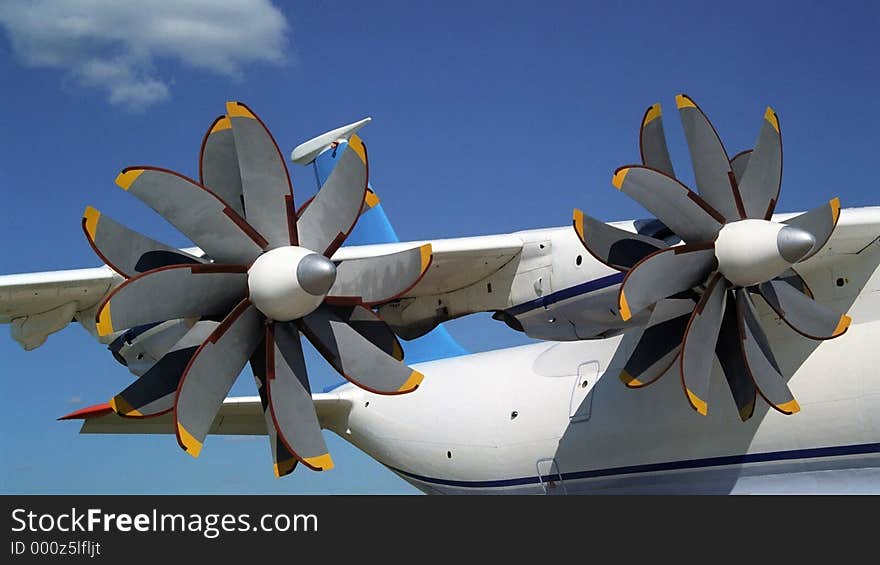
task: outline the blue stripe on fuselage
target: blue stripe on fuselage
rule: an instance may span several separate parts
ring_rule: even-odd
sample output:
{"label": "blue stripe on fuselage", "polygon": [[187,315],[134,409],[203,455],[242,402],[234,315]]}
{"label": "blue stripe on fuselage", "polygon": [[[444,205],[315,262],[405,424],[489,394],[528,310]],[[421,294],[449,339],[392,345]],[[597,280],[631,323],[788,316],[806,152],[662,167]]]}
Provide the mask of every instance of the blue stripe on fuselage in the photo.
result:
{"label": "blue stripe on fuselage", "polygon": [[541,483],[545,481],[557,480],[560,475],[563,481],[665,471],[701,469],[742,464],[834,457],[877,453],[880,452],[880,443],[823,447],[816,448],[714,457],[690,460],[674,461],[600,469],[586,470],[550,475],[483,481],[466,481],[427,477],[390,467],[394,471],[407,477],[427,483],[453,487],[476,488],[497,488]]}
{"label": "blue stripe on fuselage", "polygon": [[606,288],[622,282],[625,273],[614,273],[609,275],[558,291],[552,293],[525,303],[520,304],[507,309],[506,312],[511,315],[516,316],[538,308],[545,308],[557,302]]}

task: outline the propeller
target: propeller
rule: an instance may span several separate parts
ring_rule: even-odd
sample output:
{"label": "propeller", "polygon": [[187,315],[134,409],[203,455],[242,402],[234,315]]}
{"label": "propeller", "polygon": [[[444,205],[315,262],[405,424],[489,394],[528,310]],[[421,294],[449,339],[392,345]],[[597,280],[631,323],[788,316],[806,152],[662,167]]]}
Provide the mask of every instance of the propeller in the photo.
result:
{"label": "propeller", "polygon": [[805,337],[822,341],[842,335],[852,320],[814,301],[810,289],[793,267],[815,255],[828,241],[838,221],[840,206],[838,199],[780,223],[771,221],[779,196],[782,171],[782,145],[778,115],[768,107],[754,148],[730,158],[711,123],[693,99],[683,94],[675,97],[692,161],[697,192],[676,179],[663,131],[661,105],[653,104],[643,116],[640,137],[642,164],[617,168],[611,184],[643,205],[684,242],[672,248],[663,241],[618,229],[575,210],[572,225],[585,248],[602,263],[625,273],[618,295],[619,312],[624,321],[646,308],[652,312],[646,327],[621,374],[621,380],[631,388],[646,386],[670,372],[678,373],[689,405],[700,414],[707,415],[713,356],[717,357],[743,422],[753,415],[757,394],[783,415],[801,410],[788,386],[756,313],[753,296],[759,294],[785,323]]}
{"label": "propeller", "polygon": [[161,168],[141,166],[124,169],[115,183],[159,213],[204,251],[203,257],[180,251],[136,232],[88,207],[82,225],[90,244],[103,261],[127,279],[100,303],[95,319],[100,336],[165,324],[178,334],[166,353],[133,383],[110,401],[114,412],[125,417],[150,417],[173,411],[177,441],[188,454],[197,457],[224,399],[246,364],[251,366],[263,406],[276,477],[290,473],[299,461],[314,471],[333,468],[314,408],[300,337],[302,333],[343,377],[376,394],[396,395],[417,389],[424,375],[402,363],[403,353],[395,334],[371,309],[405,293],[421,279],[433,260],[430,244],[374,258],[335,262],[330,257],[344,242],[373,193],[368,192],[368,159],[365,145],[356,134],[334,146],[343,155],[314,198],[297,215],[289,175],[273,136],[254,112],[241,102],[228,102],[226,114],[216,119],[205,135],[201,149],[199,182]]}

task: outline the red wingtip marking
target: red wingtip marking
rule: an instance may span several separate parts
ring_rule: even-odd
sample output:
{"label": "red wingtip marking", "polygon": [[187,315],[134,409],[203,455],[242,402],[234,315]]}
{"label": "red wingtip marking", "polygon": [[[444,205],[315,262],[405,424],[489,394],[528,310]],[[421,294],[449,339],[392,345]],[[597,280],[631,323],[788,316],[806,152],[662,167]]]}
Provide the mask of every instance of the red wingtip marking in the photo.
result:
{"label": "red wingtip marking", "polygon": [[95,405],[80,409],[57,419],[60,420],[87,419],[102,416],[113,412],[113,411],[109,403]]}

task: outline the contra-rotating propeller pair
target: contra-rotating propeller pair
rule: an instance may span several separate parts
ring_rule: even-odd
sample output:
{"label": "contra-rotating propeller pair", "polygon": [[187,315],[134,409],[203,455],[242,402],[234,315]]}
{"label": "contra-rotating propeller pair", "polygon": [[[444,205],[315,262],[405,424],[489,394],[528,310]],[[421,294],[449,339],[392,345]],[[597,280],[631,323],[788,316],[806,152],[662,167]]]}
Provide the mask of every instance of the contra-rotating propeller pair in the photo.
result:
{"label": "contra-rotating propeller pair", "polygon": [[313,405],[300,339],[301,332],[339,373],[360,387],[379,394],[401,394],[416,390],[423,375],[402,363],[403,351],[394,333],[370,308],[406,293],[423,277],[432,260],[430,244],[383,256],[337,262],[330,259],[352,230],[368,196],[368,160],[365,145],[355,134],[332,149],[342,153],[332,173],[315,196],[296,212],[290,178],[280,151],[264,123],[244,104],[232,101],[206,132],[201,148],[198,182],[162,168],[128,167],[115,180],[119,186],[155,210],[205,252],[201,257],[168,246],[127,228],[90,207],[84,213],[83,228],[97,255],[126,279],[97,306],[97,332],[103,336],[156,323],[177,323],[183,335],[160,360],[109,403],[123,417],[152,417],[172,411],[178,443],[190,454],[197,457],[222,403],[244,366],[250,362],[260,394],[277,477],[290,473],[299,461],[315,471],[333,468]]}
{"label": "contra-rotating propeller pair", "polygon": [[672,247],[664,241],[614,228],[575,209],[572,225],[587,250],[602,263],[625,273],[617,299],[623,321],[646,308],[652,311],[643,334],[628,359],[620,378],[631,388],[644,387],[669,372],[679,376],[689,404],[700,414],[707,415],[713,360],[717,356],[742,421],[750,419],[758,393],[777,411],[790,415],[800,409],[772,352],[768,338],[759,323],[752,295],[760,295],[782,320],[801,335],[818,340],[834,338],[844,333],[852,320],[814,301],[808,285],[791,266],[811,258],[827,243],[837,223],[840,207],[837,197],[823,206],[781,222],[770,221],[779,197],[782,172],[782,145],[778,116],[768,107],[754,148],[730,158],[711,123],[692,99],[681,93],[676,100],[692,162],[698,192],[692,191],[675,177],[663,129],[660,104],[654,104],[645,112],[640,133],[641,165],[624,166],[615,171],[611,184],[643,205],[684,242]]}

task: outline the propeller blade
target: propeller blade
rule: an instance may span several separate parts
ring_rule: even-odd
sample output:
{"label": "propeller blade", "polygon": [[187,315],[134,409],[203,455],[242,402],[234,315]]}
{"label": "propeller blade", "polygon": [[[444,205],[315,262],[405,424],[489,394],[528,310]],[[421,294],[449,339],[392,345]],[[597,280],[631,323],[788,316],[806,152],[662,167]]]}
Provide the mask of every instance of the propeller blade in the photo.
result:
{"label": "propeller blade", "polygon": [[733,157],[730,162],[730,167],[734,174],[735,179],[738,184],[740,183],[747,168],[753,150],[749,149],[750,150],[744,150]]}
{"label": "propeller blade", "polygon": [[657,171],[640,166],[618,168],[611,181],[614,186],[640,203],[678,236],[688,243],[695,243],[714,240],[724,222],[724,217],[715,210],[700,197],[677,180]]}
{"label": "propeller blade", "polygon": [[297,229],[300,234],[300,245],[329,257],[337,250],[353,228],[361,212],[366,195],[368,175],[368,160],[365,146],[357,135],[353,135],[347,144],[342,144],[336,149],[344,151],[332,172],[309,205],[303,211],[297,222]]}
{"label": "propeller blade", "polygon": [[775,112],[769,106],[765,113],[763,123],[754,150],[748,160],[748,165],[740,178],[739,191],[746,217],[769,220],[778,200],[781,183],[783,160],[781,136],[778,118]]}
{"label": "propeller blade", "polygon": [[838,198],[834,198],[825,205],[821,206],[797,216],[784,221],[785,224],[800,228],[812,234],[815,238],[816,242],[812,249],[799,261],[802,262],[810,258],[823,248],[830,238],[832,233],[838,222],[840,211],[840,203]]}
{"label": "propeller blade", "polygon": [[333,469],[333,462],[328,452],[313,403],[298,330],[293,325],[276,323],[267,327],[266,333],[267,377],[267,392],[271,415],[280,441],[296,458],[312,470],[321,471]]}
{"label": "propeller blade", "polygon": [[267,243],[248,224],[217,196],[189,179],[171,171],[149,167],[126,168],[116,179],[116,184],[149,206],[188,237],[210,257],[220,263],[249,263],[259,255]]}
{"label": "propeller blade", "polygon": [[703,283],[710,272],[714,270],[716,263],[713,246],[709,244],[702,245],[688,245],[669,248],[652,253],[636,264],[625,276],[620,288],[618,299],[621,317],[625,321],[629,320],[633,315],[649,305]]}
{"label": "propeller blade", "polygon": [[575,209],[573,215],[573,226],[581,242],[590,254],[599,261],[612,268],[622,271],[626,271],[646,256],[654,252],[668,247],[666,243],[660,240],[616,228],[587,215],[579,209]]}
{"label": "propeller blade", "polygon": [[82,226],[90,245],[103,262],[125,278],[130,278],[150,270],[168,265],[191,264],[200,264],[204,262],[202,259],[154,240],[126,227],[91,207],[87,207],[83,215]]}
{"label": "propeller blade", "polygon": [[232,209],[242,218],[246,218],[245,214],[242,187],[234,136],[230,119],[224,115],[218,117],[212,124],[204,136],[201,147],[199,165],[199,171],[200,183],[208,188],[216,194]]}
{"label": "propeller blade", "polygon": [[231,123],[240,174],[246,220],[265,238],[271,248],[298,244],[292,185],[281,153],[269,130],[250,108],[239,102],[227,102],[227,115]]}
{"label": "propeller blade", "polygon": [[787,283],[780,280],[773,280],[759,285],[760,294],[782,320],[797,332],[809,338],[819,340],[830,339],[843,334],[851,324],[851,318],[845,314],[841,315],[814,300]]}
{"label": "propeller blade", "polygon": [[212,321],[199,321],[155,364],[145,373],[128,387],[110,400],[110,406],[119,416],[139,418],[156,416],[171,411],[174,404],[174,397],[182,374],[197,349],[220,324]]}
{"label": "propeller blade", "polygon": [[401,362],[404,358],[404,353],[397,336],[386,322],[373,311],[361,305],[349,306],[332,306],[328,306],[338,318],[348,323],[358,333],[387,354]]}
{"label": "propeller blade", "polygon": [[323,306],[301,319],[301,330],[324,357],[343,377],[362,388],[378,394],[400,394],[414,391],[423,379],[423,375],[398,361],[371,342],[336,315],[333,309]]}
{"label": "propeller blade", "polygon": [[266,386],[266,342],[263,338],[252,356],[250,362],[260,399],[265,421],[273,462],[273,469],[275,476],[279,478],[293,472],[298,462],[295,457],[280,440],[270,411]]}
{"label": "propeller blade", "polygon": [[686,327],[695,303],[690,300],[667,299],[658,302],[642,335],[620,375],[620,379],[630,388],[637,388],[649,385],[657,380],[669,370],[678,356]]}
{"label": "propeller blade", "polygon": [[715,353],[724,374],[741,419],[744,422],[751,418],[754,412],[756,396],[756,389],[741,352],[736,303],[733,294],[727,292],[727,304],[715,348]]}
{"label": "propeller blade", "polygon": [[643,117],[640,130],[640,152],[643,165],[660,171],[671,177],[675,177],[674,171],[668,149],[662,121],[662,112],[660,103],[655,103],[647,109]]}
{"label": "propeller blade", "polygon": [[684,94],[680,94],[675,97],[690,154],[696,183],[700,194],[706,202],[728,220],[744,219],[745,217],[737,200],[734,176],[727,153],[717,133],[708,118],[691,98]]}
{"label": "propeller blade", "polygon": [[335,281],[326,298],[329,304],[345,304],[360,303],[370,306],[388,302],[403,295],[415,286],[426,273],[432,261],[432,252],[431,243],[393,254],[360,259],[344,260],[337,265]]}
{"label": "propeller blade", "polygon": [[759,394],[775,409],[784,414],[792,414],[797,412],[801,409],[793,396],[784,378],[772,353],[767,337],[760,325],[752,302],[744,288],[736,289],[736,299],[741,352],[746,366]]}
{"label": "propeller blade", "polygon": [[788,269],[775,279],[783,282],[791,286],[803,294],[810,298],[814,298],[812,291],[809,287],[804,279],[793,269]]}
{"label": "propeller blade", "polygon": [[686,327],[682,344],[681,381],[689,403],[701,415],[707,415],[709,392],[711,381],[713,358],[725,310],[728,284],[722,275],[716,273],[708,284]]}
{"label": "propeller blade", "polygon": [[240,302],[223,320],[196,351],[181,377],[174,404],[175,431],[179,445],[193,457],[198,457],[205,439],[223,402],[242,369],[253,354],[263,335],[263,320],[256,308],[246,299]]}
{"label": "propeller blade", "polygon": [[158,268],[127,280],[113,290],[97,308],[96,321],[98,334],[103,337],[116,331],[159,321],[181,318],[226,315],[248,291],[246,269],[242,266],[204,264],[206,265],[181,265]]}

